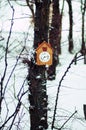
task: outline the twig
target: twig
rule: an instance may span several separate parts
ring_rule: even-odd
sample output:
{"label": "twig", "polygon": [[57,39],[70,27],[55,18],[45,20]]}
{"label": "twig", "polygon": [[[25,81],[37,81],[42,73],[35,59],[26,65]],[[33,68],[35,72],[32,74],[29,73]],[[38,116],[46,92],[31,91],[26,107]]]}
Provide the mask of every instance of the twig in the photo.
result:
{"label": "twig", "polygon": [[[75,55],[73,59],[70,63],[63,75],[60,81],[57,89],[57,93],[55,103],[55,105],[53,117],[51,129],[53,130],[54,126],[55,118],[57,106],[59,96],[60,92],[60,88],[63,80],[64,80],[64,78],[68,72],[74,62],[75,62],[76,54]],[[77,59],[81,57],[83,55],[81,55],[77,57]]]}
{"label": "twig", "polygon": [[0,112],[1,110],[1,104],[4,96],[3,93],[3,83],[6,75],[8,63],[7,61],[8,49],[9,41],[11,37],[12,30],[13,24],[14,15],[15,9],[14,11],[13,5],[12,7],[9,1],[7,2],[9,3],[12,10],[12,17],[10,29],[9,33],[6,44],[5,57],[5,66],[3,75],[0,82],[0,87],[1,85],[0,92]]}
{"label": "twig", "polygon": [[[22,97],[29,91],[27,90],[21,94],[20,98],[18,99],[18,102],[16,108],[13,114],[11,116],[8,117],[8,119],[0,126],[0,130],[2,129],[3,127],[5,127],[5,126],[8,123],[9,120],[13,118],[12,123],[11,123],[9,130],[11,130],[12,127],[15,120],[15,119],[20,109],[21,105],[23,104],[21,102]],[[25,84],[25,81],[24,81]],[[24,84],[23,85],[24,85]],[[24,87],[24,86],[23,86]]]}
{"label": "twig", "polygon": [[61,130],[70,119],[78,112],[76,110],[64,123],[58,130]]}
{"label": "twig", "polygon": [[21,55],[24,50],[24,46],[20,53],[18,57],[14,66],[12,69],[12,70],[9,76],[4,88],[3,95],[4,95],[8,84],[10,80],[15,69],[17,65]]}

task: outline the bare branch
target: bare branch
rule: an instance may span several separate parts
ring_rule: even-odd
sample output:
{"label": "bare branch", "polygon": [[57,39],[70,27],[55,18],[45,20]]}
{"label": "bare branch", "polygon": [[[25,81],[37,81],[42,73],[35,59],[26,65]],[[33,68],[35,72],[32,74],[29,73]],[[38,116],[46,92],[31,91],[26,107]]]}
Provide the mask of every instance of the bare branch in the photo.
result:
{"label": "bare branch", "polygon": [[70,119],[78,112],[76,110],[64,123],[58,130],[61,130]]}
{"label": "bare branch", "polygon": [[5,86],[4,89],[3,95],[4,95],[8,84],[10,80],[15,69],[17,65],[21,55],[24,50],[24,46],[20,53],[18,57],[14,66],[9,76]]}
{"label": "bare branch", "polygon": [[[57,107],[58,100],[60,92],[60,90],[62,82],[69,71],[69,70],[74,62],[75,62],[76,57],[76,53],[74,57],[72,60],[64,73],[60,81],[57,89],[57,93],[55,103],[55,105],[53,117],[52,126],[51,125],[52,130],[53,130],[54,126],[55,118]],[[81,55],[77,57],[77,59],[81,57],[82,57],[82,53]],[[78,54],[78,53],[77,52],[77,54]]]}
{"label": "bare branch", "polygon": [[0,87],[0,112],[1,110],[1,105],[3,98],[4,94],[3,96],[3,83],[6,75],[8,63],[7,59],[8,51],[9,39],[10,41],[12,31],[13,23],[14,15],[15,9],[14,11],[13,5],[12,7],[9,1],[8,2],[12,10],[12,17],[11,24],[8,37],[7,40],[6,45],[5,56],[5,60],[4,58],[5,62],[5,66],[2,78],[1,77],[0,85],[1,89]]}
{"label": "bare branch", "polygon": [[[1,129],[6,126],[5,126],[9,122],[9,120],[11,120],[12,119],[11,125],[10,125],[9,130],[11,130],[12,127],[18,113],[19,112],[22,104],[21,99],[22,99],[22,97],[28,92],[28,90],[25,91],[26,91],[21,93],[20,97],[18,96],[18,102],[14,112],[11,116],[8,117],[8,119],[0,126],[0,129]],[[25,79],[22,85],[18,94],[19,95],[23,87],[24,88],[24,85],[25,85]],[[12,118],[13,118],[13,119]]]}

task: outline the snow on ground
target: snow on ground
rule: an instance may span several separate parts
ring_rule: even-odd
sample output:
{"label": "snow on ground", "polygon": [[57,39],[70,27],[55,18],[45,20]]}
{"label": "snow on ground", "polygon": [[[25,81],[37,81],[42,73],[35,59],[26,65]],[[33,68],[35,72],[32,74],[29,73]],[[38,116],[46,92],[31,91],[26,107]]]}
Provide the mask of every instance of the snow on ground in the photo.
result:
{"label": "snow on ground", "polygon": [[[83,60],[77,61],[77,65],[72,65],[64,79],[61,86],[58,102],[57,109],[55,125],[57,127],[63,126],[62,125],[77,109],[77,113],[69,120],[65,126],[64,125],[65,130],[86,130],[86,122],[84,119],[83,108],[83,104],[86,104],[86,76],[86,65],[83,64]],[[33,31],[33,27],[27,24],[31,22],[29,20],[28,18],[24,19],[22,18],[27,16],[25,12],[28,12],[28,8],[24,7],[23,8],[16,5],[15,6],[15,19],[14,21],[12,37],[10,43],[11,43],[9,47],[10,50],[8,63],[8,68],[6,80],[6,82],[16,61],[16,59],[21,50],[21,49],[25,44],[28,51],[26,51],[23,55],[23,56],[27,55],[30,51],[30,46],[32,43],[33,36],[32,35]],[[59,82],[63,75],[66,69],[69,65],[74,56],[74,54],[69,54],[67,50],[68,46],[67,39],[68,41],[68,15],[66,15],[68,12],[68,7],[67,9],[65,5],[65,9],[63,20],[63,28],[62,37],[64,37],[62,40],[62,54],[60,57],[60,65],[57,66],[56,74],[56,80],[52,81],[47,81],[48,104],[49,109],[48,114],[49,125],[49,130],[51,129],[51,126],[53,113],[55,102],[57,90],[59,83]],[[9,104],[8,105],[10,111],[8,115],[13,112],[17,103],[17,99],[13,96],[18,93],[16,90],[18,90],[19,91],[20,87],[21,87],[25,77],[27,74],[27,70],[26,66],[22,65],[21,60],[20,60],[16,69],[9,84],[9,88],[7,89],[6,100]],[[77,14],[79,14],[78,9],[81,5],[77,3],[72,7],[76,10],[76,6],[77,6],[77,10],[75,15],[74,16],[74,40],[76,48],[74,51],[75,52],[80,48],[80,44],[81,36],[80,38],[81,33],[79,31],[81,27],[81,22],[80,20],[81,16]],[[11,12],[11,8],[8,14],[6,13],[9,8],[9,7],[4,8],[4,5],[1,12],[2,13],[4,9],[4,14],[0,20],[0,26],[4,32],[2,32],[2,36],[6,39],[0,43],[4,44],[2,45],[6,44],[6,41],[8,36],[8,32],[10,25],[10,19],[12,14]],[[27,95],[23,98],[23,102],[25,106],[22,107],[22,109],[19,114],[22,120],[21,121],[22,126],[20,125],[21,129],[28,130],[29,124],[29,118],[28,114],[29,114],[28,110]],[[1,59],[0,66],[0,78],[3,73],[4,64],[4,60],[2,59]],[[5,118],[3,115],[4,115],[7,109],[5,104],[4,103],[4,108],[2,111],[2,117]],[[0,54],[4,56],[3,51],[4,53],[3,49],[0,48],[2,51]],[[15,123],[13,130],[17,129],[16,128],[16,125]],[[25,87],[26,90],[28,87],[26,82]],[[20,17],[22,17],[20,20],[16,18]],[[27,31],[29,36],[28,38],[27,36]],[[21,70],[21,73],[18,72]],[[76,16],[78,16],[77,18],[76,20]],[[26,42],[25,40],[26,37]]]}
{"label": "snow on ground", "polygon": [[[79,130],[83,129],[84,130],[86,129],[86,122],[84,118],[83,105],[84,104],[86,104],[86,65],[83,64],[83,60],[77,62],[77,65],[75,65],[73,64],[69,70],[66,76],[65,76],[60,89],[60,93],[59,95],[57,107],[56,118],[55,124],[57,127],[57,128],[61,126],[75,111],[76,109],[77,111],[77,112],[73,118],[71,118],[69,122],[66,124],[64,128],[67,129],[76,130],[76,127]],[[57,67],[57,73],[56,80],[54,81],[49,81],[47,82],[48,90],[47,90],[49,97],[48,96],[49,102],[49,109],[50,109],[49,113],[49,117],[50,117],[49,121],[52,122],[52,118],[55,102],[57,91],[59,83],[59,82],[70,63],[74,56],[75,55],[69,54],[68,53],[66,54],[64,56],[64,54],[60,56],[60,59],[61,65]]]}

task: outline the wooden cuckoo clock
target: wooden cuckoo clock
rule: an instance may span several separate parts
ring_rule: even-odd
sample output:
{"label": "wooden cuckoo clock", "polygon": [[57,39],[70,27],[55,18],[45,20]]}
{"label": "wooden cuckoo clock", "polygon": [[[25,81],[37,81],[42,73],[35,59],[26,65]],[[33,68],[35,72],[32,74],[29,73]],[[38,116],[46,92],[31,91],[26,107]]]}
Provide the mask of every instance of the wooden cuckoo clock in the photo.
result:
{"label": "wooden cuckoo clock", "polygon": [[53,57],[52,59],[53,55],[52,57],[53,53],[53,49],[52,49],[50,44],[44,41],[44,42],[41,43],[36,50],[36,61],[37,65],[52,65],[52,63]]}

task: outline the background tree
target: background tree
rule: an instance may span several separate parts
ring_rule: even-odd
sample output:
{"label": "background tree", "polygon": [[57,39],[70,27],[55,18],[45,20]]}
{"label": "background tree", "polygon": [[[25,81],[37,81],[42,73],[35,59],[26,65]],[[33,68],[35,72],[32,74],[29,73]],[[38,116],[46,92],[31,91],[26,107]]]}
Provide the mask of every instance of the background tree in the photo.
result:
{"label": "background tree", "polygon": [[60,9],[60,4],[59,6],[60,1],[58,0],[59,1],[55,0],[52,0],[52,17],[50,29],[49,34],[49,41],[51,45],[53,48],[53,54],[54,52],[53,57],[53,64],[49,67],[48,72],[48,79],[51,80],[55,79],[56,73],[56,67],[59,63],[59,54],[61,54],[61,39],[62,25],[62,18],[64,6],[64,0],[63,0],[62,9]]}
{"label": "background tree", "polygon": [[82,19],[82,41],[81,52],[84,53],[85,53],[85,48],[86,50],[85,46],[86,48],[85,43],[86,45],[85,40],[85,17],[86,5],[86,0],[81,0],[81,7]]}
{"label": "background tree", "polygon": [[85,19],[86,5],[86,0],[81,0],[81,6],[82,20],[82,41],[81,48],[81,52],[84,56],[84,62],[86,65],[86,47],[85,34]]}
{"label": "background tree", "polygon": [[68,4],[69,10],[69,34],[68,38],[69,42],[69,49],[68,49],[70,53],[72,53],[73,47],[73,16],[72,5],[72,1],[70,0],[66,0]]}
{"label": "background tree", "polygon": [[[44,66],[40,66],[36,65],[36,61],[35,56],[37,54],[34,54],[34,58],[32,60],[29,64],[29,68],[30,66],[28,73],[29,73],[27,78],[28,78],[29,89],[30,91],[29,97],[30,103],[30,118],[31,128],[29,129],[34,130],[47,129],[48,125],[47,120],[47,98],[46,81],[46,67]],[[35,10],[34,27],[34,44],[33,46],[35,51],[39,44],[40,44],[44,41],[47,41],[48,43],[48,27],[49,23],[48,25],[49,17],[49,10],[50,0],[46,0],[45,2],[45,0],[41,1],[35,0],[35,4],[36,8]]]}

